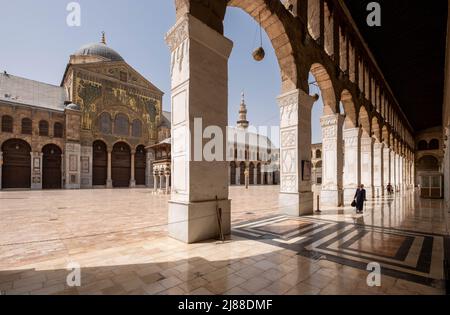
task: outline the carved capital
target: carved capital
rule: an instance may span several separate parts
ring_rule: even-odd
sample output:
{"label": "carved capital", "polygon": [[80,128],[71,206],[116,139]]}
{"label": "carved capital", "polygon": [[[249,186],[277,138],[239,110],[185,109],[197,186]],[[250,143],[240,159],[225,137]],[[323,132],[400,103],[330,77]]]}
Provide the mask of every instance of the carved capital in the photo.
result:
{"label": "carved capital", "polygon": [[186,40],[188,37],[188,30],[189,22],[188,15],[185,15],[178,21],[172,29],[170,29],[165,38],[165,40],[171,51],[173,51],[180,46],[182,42]]}

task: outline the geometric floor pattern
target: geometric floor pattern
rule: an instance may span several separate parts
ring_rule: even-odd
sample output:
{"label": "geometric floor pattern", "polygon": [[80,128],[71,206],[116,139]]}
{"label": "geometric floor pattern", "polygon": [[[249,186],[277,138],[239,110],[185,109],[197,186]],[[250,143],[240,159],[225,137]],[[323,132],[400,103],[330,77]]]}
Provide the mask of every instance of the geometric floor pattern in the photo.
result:
{"label": "geometric floor pattern", "polygon": [[427,234],[410,231],[383,228],[312,218],[300,218],[278,215],[240,224],[233,227],[233,234],[295,251],[302,256],[314,259],[323,259],[356,268],[366,270],[369,263],[375,262],[380,264],[382,274],[399,278],[437,288],[443,288],[444,282],[443,260],[449,239],[445,235]]}
{"label": "geometric floor pattern", "polygon": [[[450,222],[448,212],[440,200],[422,200],[414,193],[398,194],[391,198],[378,198],[367,201],[365,215],[355,215],[353,208],[323,209],[320,215],[297,218],[282,215],[286,207],[292,207],[279,194],[279,186],[256,186],[248,188],[230,187],[233,235],[224,243],[212,240],[200,243],[187,245],[168,237],[167,212],[168,196],[155,195],[149,189],[56,191],[32,191],[0,192],[0,294],[245,294],[267,295],[277,294],[444,294],[442,257],[449,257],[449,232]],[[82,286],[77,288],[68,288],[66,283],[68,272],[67,265],[72,262],[79,263],[82,273]],[[369,272],[366,268],[371,261],[381,264],[382,287],[368,287],[366,281]]]}

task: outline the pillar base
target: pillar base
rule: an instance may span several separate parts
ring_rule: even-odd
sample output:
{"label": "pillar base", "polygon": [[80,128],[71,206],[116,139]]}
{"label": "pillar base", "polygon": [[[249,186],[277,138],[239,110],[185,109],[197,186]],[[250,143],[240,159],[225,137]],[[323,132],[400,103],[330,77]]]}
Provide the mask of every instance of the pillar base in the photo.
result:
{"label": "pillar base", "polygon": [[284,214],[292,216],[299,216],[312,215],[314,210],[314,196],[313,192],[304,192],[302,193],[293,193],[295,194],[281,193],[279,195],[279,204]]}
{"label": "pillar base", "polygon": [[378,198],[383,197],[384,193],[384,188],[380,186],[376,186],[378,187],[374,187],[374,197]]}
{"label": "pillar base", "polygon": [[341,190],[322,190],[320,194],[320,206],[327,207],[339,207],[343,205],[343,191]]}
{"label": "pillar base", "polygon": [[371,199],[375,197],[375,189],[372,187],[364,187],[364,188],[366,191],[366,199]]}
{"label": "pillar base", "polygon": [[[189,244],[211,239],[217,239],[219,235],[219,230],[216,206],[216,201],[194,202],[188,203],[169,201],[168,226],[169,236],[178,240]],[[224,235],[229,235],[231,232],[231,199],[218,200],[218,207],[222,209],[222,230]]]}
{"label": "pillar base", "polygon": [[106,188],[111,189],[109,188],[113,188],[112,180],[107,180],[106,187]]}
{"label": "pillar base", "polygon": [[135,188],[136,186],[136,181],[134,180],[130,180],[130,188]]}

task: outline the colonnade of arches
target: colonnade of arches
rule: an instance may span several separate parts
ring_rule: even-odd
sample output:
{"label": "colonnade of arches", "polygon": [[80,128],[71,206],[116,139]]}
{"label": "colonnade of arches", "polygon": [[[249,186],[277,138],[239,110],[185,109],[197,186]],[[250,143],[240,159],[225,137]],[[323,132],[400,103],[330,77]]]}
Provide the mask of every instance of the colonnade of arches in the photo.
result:
{"label": "colonnade of arches", "polygon": [[[40,152],[33,152],[31,145],[23,139],[9,139],[2,144],[0,154],[1,177],[0,189],[28,189],[32,188],[53,189],[60,189],[64,187],[64,151],[60,146],[50,143],[43,146]],[[108,150],[107,145],[101,139],[93,142],[92,175],[93,186],[116,187],[133,187],[146,185],[147,152],[145,146],[140,145],[133,149],[126,142],[118,142],[113,145],[112,149]]]}
{"label": "colonnade of arches", "polygon": [[[387,180],[402,188],[410,185],[414,150],[412,130],[367,46],[345,10],[336,1],[326,0],[252,1],[236,0],[210,1],[176,0],[177,18],[176,24],[168,33],[166,40],[171,50],[172,112],[177,113],[172,121],[173,135],[173,192],[169,207],[169,235],[189,243],[216,236],[215,214],[218,207],[223,211],[225,233],[230,231],[230,201],[228,195],[228,163],[223,161],[191,161],[191,154],[195,149],[187,137],[195,131],[192,122],[202,112],[203,126],[219,126],[226,135],[228,97],[228,60],[234,43],[223,36],[223,20],[228,6],[239,7],[260,23],[269,37],[280,67],[281,93],[277,100],[280,110],[280,196],[296,205],[282,210],[293,215],[311,214],[313,210],[313,194],[311,190],[311,110],[318,97],[309,95],[309,74],[311,73],[320,89],[324,107],[321,122],[323,141],[323,179],[321,195],[322,204],[333,206],[343,205],[346,195],[353,194],[358,183],[364,183],[372,192],[375,187],[383,187]],[[201,223],[195,218],[201,214],[203,218]],[[339,112],[341,103],[345,113]],[[180,212],[185,220],[180,221]]]}
{"label": "colonnade of arches", "polygon": [[278,185],[278,172],[271,169],[267,170],[264,167],[263,163],[239,161],[231,161],[229,167],[229,184],[233,186],[236,185],[245,186],[248,182],[248,185]]}
{"label": "colonnade of arches", "polygon": [[135,150],[131,149],[130,145],[124,142],[116,142],[110,150],[104,141],[98,140],[93,142],[92,182],[94,186],[102,186],[119,188],[122,187],[130,187],[146,185],[146,171],[147,155],[145,146],[141,145],[137,146]]}
{"label": "colonnade of arches", "polygon": [[[43,189],[61,189],[63,184],[62,177],[62,171],[63,151],[57,144],[47,144],[43,146],[41,151],[38,156],[34,154],[29,143],[21,139],[9,139],[2,144],[0,153],[1,177],[0,187],[3,189],[28,189],[32,188],[32,184],[38,181]],[[39,174],[39,178],[36,178],[35,174]]]}

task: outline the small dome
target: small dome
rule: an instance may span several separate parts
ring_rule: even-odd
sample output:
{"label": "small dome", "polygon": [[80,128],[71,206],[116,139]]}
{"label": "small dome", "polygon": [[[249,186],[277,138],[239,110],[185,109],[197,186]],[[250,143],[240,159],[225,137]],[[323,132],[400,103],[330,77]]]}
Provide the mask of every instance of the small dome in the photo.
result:
{"label": "small dome", "polygon": [[82,110],[81,109],[79,105],[72,103],[70,105],[69,103],[66,107],[66,109],[78,111]]}
{"label": "small dome", "polygon": [[110,48],[104,43],[93,43],[84,46],[79,49],[75,54],[77,56],[99,56],[107,59],[113,61],[124,61],[124,60],[116,51],[111,48]]}

